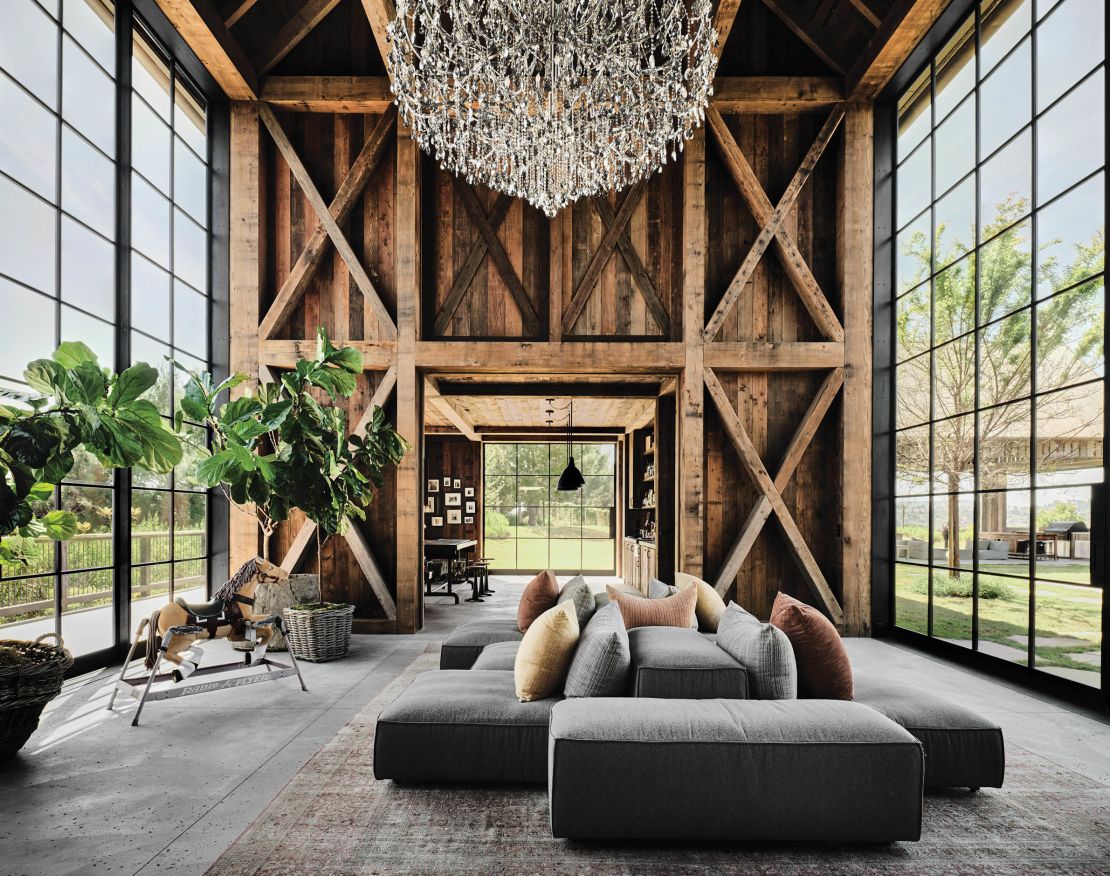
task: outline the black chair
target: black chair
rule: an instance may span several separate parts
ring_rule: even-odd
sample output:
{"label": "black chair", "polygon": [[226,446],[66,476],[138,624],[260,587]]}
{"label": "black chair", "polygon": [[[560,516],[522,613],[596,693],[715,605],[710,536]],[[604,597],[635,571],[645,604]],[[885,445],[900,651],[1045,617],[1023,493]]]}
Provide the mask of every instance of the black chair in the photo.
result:
{"label": "black chair", "polygon": [[448,561],[440,559],[425,560],[425,596],[447,596],[452,598],[457,606],[460,602],[459,595],[453,591],[455,579],[451,565]]}
{"label": "black chair", "polygon": [[466,570],[466,577],[472,588],[472,596],[466,601],[483,602],[483,596],[493,592],[488,588],[488,563],[484,558],[479,560],[468,563]]}

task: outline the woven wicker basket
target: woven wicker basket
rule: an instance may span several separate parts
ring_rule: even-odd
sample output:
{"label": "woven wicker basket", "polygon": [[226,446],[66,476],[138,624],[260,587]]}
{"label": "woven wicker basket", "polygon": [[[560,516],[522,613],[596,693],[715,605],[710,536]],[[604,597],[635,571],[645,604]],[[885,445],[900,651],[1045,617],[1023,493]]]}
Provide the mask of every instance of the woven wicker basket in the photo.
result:
{"label": "woven wicker basket", "polygon": [[[20,640],[0,640],[0,647],[8,658],[0,663],[0,759],[9,758],[19,751],[37,728],[40,716],[46,704],[60,693],[66,669],[73,665],[73,658],[59,637],[49,632],[31,642]],[[58,646],[44,644],[43,639],[58,638]]]}
{"label": "woven wicker basket", "polygon": [[315,608],[310,610],[303,606],[296,606],[285,609],[283,613],[288,631],[287,640],[296,658],[316,662],[328,661],[346,656],[349,651],[354,605],[335,605],[327,609]]}

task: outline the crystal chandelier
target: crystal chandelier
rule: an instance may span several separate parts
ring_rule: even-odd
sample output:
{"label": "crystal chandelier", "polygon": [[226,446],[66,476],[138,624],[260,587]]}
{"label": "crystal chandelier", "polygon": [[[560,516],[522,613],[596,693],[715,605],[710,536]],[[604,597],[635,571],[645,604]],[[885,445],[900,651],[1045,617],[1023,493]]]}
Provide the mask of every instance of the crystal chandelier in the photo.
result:
{"label": "crystal chandelier", "polygon": [[447,169],[473,183],[525,199],[550,216],[578,198],[625,188],[673,160],[703,119],[717,62],[710,0],[397,0],[397,17],[389,26],[392,85],[401,117],[421,147]]}

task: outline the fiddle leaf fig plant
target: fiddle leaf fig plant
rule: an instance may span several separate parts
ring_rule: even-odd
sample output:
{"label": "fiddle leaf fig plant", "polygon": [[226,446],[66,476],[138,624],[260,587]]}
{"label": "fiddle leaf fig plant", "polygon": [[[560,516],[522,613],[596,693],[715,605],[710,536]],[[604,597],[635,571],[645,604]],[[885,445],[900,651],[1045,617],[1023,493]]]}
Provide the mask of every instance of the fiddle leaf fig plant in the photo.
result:
{"label": "fiddle leaf fig plant", "polygon": [[55,488],[74,466],[76,451],[83,445],[105,467],[124,468],[136,465],[160,473],[169,472],[183,458],[180,441],[161,416],[155,404],[140,397],[157,382],[158,372],[147,363],[137,363],[117,375],[100,365],[94,353],[82,342],[63,342],[49,359],[37,359],[28,365],[23,375],[32,392],[0,389],[0,565],[27,563],[34,539],[44,536],[63,541],[73,536],[78,528],[75,515],[65,510],[39,510],[52,499]]}
{"label": "fiddle leaf fig plant", "polygon": [[[175,421],[180,432],[184,418],[207,425],[213,434],[212,449],[196,466],[195,479],[205,486],[222,488],[236,506],[251,505],[262,535],[263,557],[269,560],[269,543],[277,525],[286,520],[293,509],[300,509],[318,528],[324,538],[345,531],[350,518],[365,519],[364,506],[371,502],[375,488],[381,488],[386,467],[400,461],[408,447],[379,407],[374,409],[363,433],[348,435],[346,413],[334,403],[353,394],[362,366],[361,354],[353,348],[336,348],[321,327],[314,359],[301,359],[276,382],[259,385],[257,391],[223,403],[220,396],[249,379],[237,373],[216,384],[209,373],[193,372],[176,363],[190,378]],[[322,405],[318,395],[331,403]]]}

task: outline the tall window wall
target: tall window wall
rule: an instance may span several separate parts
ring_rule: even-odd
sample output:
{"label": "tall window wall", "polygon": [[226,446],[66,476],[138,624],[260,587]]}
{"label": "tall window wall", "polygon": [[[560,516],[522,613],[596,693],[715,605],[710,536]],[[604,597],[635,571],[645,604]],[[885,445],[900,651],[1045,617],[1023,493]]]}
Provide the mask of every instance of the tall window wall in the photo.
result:
{"label": "tall window wall", "polygon": [[[169,417],[179,381],[165,357],[172,356],[190,367],[209,368],[209,152],[205,100],[127,3],[100,0],[8,0],[0,33],[0,242],[0,302],[6,317],[0,328],[0,383],[20,387],[26,362],[49,355],[62,340],[82,340],[96,352],[102,364],[118,369],[140,359],[162,369],[162,380],[148,395]],[[56,493],[54,504],[76,513],[80,532],[65,545],[44,541],[32,566],[0,568],[0,636],[30,638],[47,631],[59,632],[75,655],[90,655],[118,645],[122,598],[131,582],[131,598],[162,602],[173,589],[204,591],[208,550],[208,495],[188,482],[188,460],[171,476],[105,471],[91,455],[84,455]],[[120,33],[133,38],[131,55],[117,50]],[[193,426],[185,437],[203,447],[204,430]],[[119,119],[130,120],[123,145],[119,142]],[[131,536],[131,551],[119,551],[121,534]]]}
{"label": "tall window wall", "polygon": [[894,594],[896,626],[1098,688],[1101,684],[1103,582],[1092,562],[1092,540],[1102,542],[1104,474],[1105,8],[1100,0],[982,0],[898,99],[895,144],[895,449]]}
{"label": "tall window wall", "polygon": [[493,559],[491,568],[502,571],[536,571],[550,567],[560,572],[610,574],[615,570],[616,533],[616,446],[613,442],[573,444],[574,459],[585,479],[585,485],[575,492],[560,492],[555,488],[567,461],[567,443],[488,443],[484,444],[483,524],[485,554]]}

